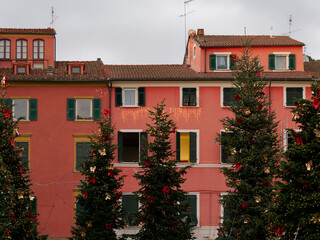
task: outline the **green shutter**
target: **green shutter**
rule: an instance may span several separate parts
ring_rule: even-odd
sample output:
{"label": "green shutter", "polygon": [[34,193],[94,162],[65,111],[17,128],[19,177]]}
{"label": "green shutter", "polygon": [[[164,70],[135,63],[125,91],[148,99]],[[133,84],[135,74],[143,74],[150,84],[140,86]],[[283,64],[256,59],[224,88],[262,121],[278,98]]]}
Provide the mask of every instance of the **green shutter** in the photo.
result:
{"label": "green shutter", "polygon": [[286,88],[286,106],[295,106],[295,102],[298,98],[299,99],[303,98],[303,88]]}
{"label": "green shutter", "polygon": [[234,100],[235,91],[234,88],[223,88],[223,106],[230,106],[231,104]]}
{"label": "green shutter", "polygon": [[67,101],[67,120],[75,120],[75,99],[73,98],[68,98]]}
{"label": "green shutter", "polygon": [[6,98],[4,99],[4,103],[6,107],[7,108],[12,108],[12,99],[10,98]]}
{"label": "green shutter", "polygon": [[90,154],[91,148],[90,142],[77,142],[76,145],[76,171],[81,171],[82,169],[82,167],[81,166],[86,159],[87,158],[88,158]]}
{"label": "green shutter", "polygon": [[25,150],[21,152],[21,157],[20,157],[23,167],[27,170],[29,170],[29,143],[27,142],[16,142],[16,146],[24,149]]}
{"label": "green shutter", "polygon": [[216,68],[216,55],[215,54],[211,54],[210,56],[209,54],[209,67],[211,70],[215,70]]}
{"label": "green shutter", "polygon": [[[221,142],[221,163],[230,163],[230,160],[231,154],[229,150],[230,149],[225,148]],[[231,132],[221,132],[221,139],[223,139],[227,135],[231,136],[230,135],[233,133]]]}
{"label": "green shutter", "polygon": [[144,158],[148,153],[147,149],[148,145],[147,147],[148,141],[148,136],[147,132],[140,132],[140,160]]}
{"label": "green shutter", "polygon": [[117,107],[122,106],[122,88],[115,88],[115,106]]}
{"label": "green shutter", "polygon": [[37,120],[37,99],[33,98],[29,99],[29,120],[34,121],[32,120]]}
{"label": "green shutter", "polygon": [[188,106],[189,104],[189,88],[182,88],[182,106]]}
{"label": "green shutter", "polygon": [[139,89],[138,87],[138,106],[145,106],[145,89],[144,87],[140,87]]}
{"label": "green shutter", "polygon": [[29,201],[31,201],[31,211],[34,213],[32,214],[37,214],[37,197],[34,197],[34,199]]}
{"label": "green shutter", "polygon": [[118,132],[118,160],[119,162],[123,162],[123,134],[122,132]]}
{"label": "green shutter", "polygon": [[295,54],[289,54],[289,69],[291,70],[295,70],[296,67]]}
{"label": "green shutter", "polygon": [[275,68],[275,54],[269,54],[269,70],[274,70]]}
{"label": "green shutter", "polygon": [[123,218],[124,222],[128,223],[130,227],[131,226],[138,226],[138,225],[135,214],[136,215],[137,214],[139,206],[138,205],[138,201],[135,195],[129,194],[131,195],[122,195],[122,207],[124,211],[124,216]]}
{"label": "green shutter", "polygon": [[[230,214],[225,206],[223,204],[223,220],[226,220],[230,218]],[[226,199],[228,196],[229,195],[223,195],[222,197],[225,201]]]}
{"label": "green shutter", "polygon": [[189,106],[195,106],[197,105],[196,96],[197,92],[196,94],[197,89],[195,88],[189,88]]}
{"label": "green shutter", "polygon": [[187,195],[187,200],[190,207],[188,213],[188,220],[190,223],[190,225],[196,226],[198,224],[197,213],[197,196],[195,195]]}
{"label": "green shutter", "polygon": [[197,133],[195,132],[191,132],[189,133],[190,137],[190,162],[195,163],[196,163],[197,159]]}
{"label": "green shutter", "polygon": [[179,163],[180,161],[180,134],[178,131],[176,134],[176,158]]}
{"label": "green shutter", "polygon": [[100,120],[101,118],[101,99],[99,98],[94,98],[93,101],[93,120]]}
{"label": "green shutter", "polygon": [[233,61],[233,57],[234,58],[237,56],[235,54],[231,54],[229,58],[230,65],[230,69],[233,70],[236,68],[236,61]]}

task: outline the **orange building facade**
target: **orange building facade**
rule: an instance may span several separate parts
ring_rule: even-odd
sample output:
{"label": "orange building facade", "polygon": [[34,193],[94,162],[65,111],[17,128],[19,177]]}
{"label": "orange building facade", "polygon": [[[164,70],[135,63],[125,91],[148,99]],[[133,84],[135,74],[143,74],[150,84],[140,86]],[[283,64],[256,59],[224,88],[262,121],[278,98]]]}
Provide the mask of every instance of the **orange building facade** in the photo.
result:
{"label": "orange building facade", "polygon": [[[254,56],[258,55],[265,71],[261,74],[267,78],[268,84],[264,91],[272,100],[271,110],[275,110],[279,124],[279,135],[284,148],[287,142],[285,128],[297,128],[292,122],[290,110],[294,105],[294,97],[311,98],[310,84],[314,79],[304,71],[302,43],[285,36],[222,36],[204,35],[203,28],[190,35],[183,64],[171,65],[104,65],[100,59],[93,61],[66,62],[55,60],[55,31],[51,29],[0,29],[0,73],[7,76],[10,86],[7,96],[16,105],[13,107],[14,117],[22,116],[27,118],[20,123],[20,135],[15,141],[24,143],[28,150],[25,157],[29,167],[29,172],[37,199],[37,210],[39,214],[39,231],[53,239],[62,239],[70,236],[70,229],[74,222],[75,197],[81,176],[79,166],[82,156],[89,152],[88,138],[97,128],[96,121],[100,119],[101,108],[109,108],[116,128],[115,138],[118,148],[114,165],[120,168],[126,176],[123,188],[123,201],[128,213],[127,217],[128,225],[118,233],[133,233],[139,230],[131,217],[138,207],[131,194],[138,189],[138,181],[132,177],[139,168],[138,164],[142,137],[145,133],[146,123],[150,123],[147,111],[165,98],[166,110],[177,124],[177,133],[172,135],[172,146],[176,153],[179,166],[192,165],[186,177],[183,187],[188,193],[191,206],[190,221],[198,239],[210,239],[216,236],[219,225],[223,218],[223,210],[218,201],[227,190],[220,167],[230,166],[219,144],[215,139],[223,130],[220,119],[232,115],[227,104],[233,99],[232,84],[233,59],[241,55],[243,41],[250,40]],[[25,51],[28,56],[24,59],[17,59],[17,51],[21,56]],[[18,71],[17,66],[28,66],[25,72]],[[27,50],[23,49],[23,43],[19,40],[27,40]],[[41,51],[43,57],[39,61],[38,56]],[[11,45],[8,49],[8,39]]]}

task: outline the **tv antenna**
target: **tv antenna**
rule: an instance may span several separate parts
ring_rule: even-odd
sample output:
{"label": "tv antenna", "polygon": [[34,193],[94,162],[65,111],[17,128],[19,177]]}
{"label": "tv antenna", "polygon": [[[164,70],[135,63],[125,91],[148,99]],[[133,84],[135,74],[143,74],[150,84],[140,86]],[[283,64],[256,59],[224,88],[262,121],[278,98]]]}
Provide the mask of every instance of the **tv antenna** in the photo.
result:
{"label": "tv antenna", "polygon": [[54,28],[54,23],[57,18],[55,15],[54,11],[54,7],[52,5],[51,10],[51,15],[52,21],[50,22],[51,28]]}
{"label": "tv antenna", "polygon": [[196,11],[186,12],[186,5],[190,2],[195,0],[187,0],[185,1],[184,2],[184,14],[183,14],[178,17],[184,17],[185,33],[185,47],[187,44],[187,17],[186,19],[187,15],[188,15]]}
{"label": "tv antenna", "polygon": [[292,19],[292,15],[289,15],[289,37],[291,37],[291,33]]}

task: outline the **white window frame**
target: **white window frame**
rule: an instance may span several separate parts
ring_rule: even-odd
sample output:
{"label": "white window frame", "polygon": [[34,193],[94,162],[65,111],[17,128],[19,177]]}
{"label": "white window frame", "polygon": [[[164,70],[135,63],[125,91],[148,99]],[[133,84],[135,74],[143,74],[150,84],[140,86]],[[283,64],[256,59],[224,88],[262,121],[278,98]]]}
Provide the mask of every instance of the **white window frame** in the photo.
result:
{"label": "white window frame", "polygon": [[196,144],[197,144],[196,148],[197,152],[197,159],[196,163],[187,162],[189,163],[182,162],[178,162],[178,165],[193,164],[199,164],[200,162],[200,130],[198,129],[180,129],[178,130],[177,131],[177,132],[182,133],[186,133],[195,132],[197,135],[197,140]]}
{"label": "white window frame", "polygon": [[[288,140],[289,131],[288,130],[284,130],[283,133],[283,150],[286,151],[288,150],[288,143],[289,145]],[[292,129],[296,132],[294,133],[300,133],[303,131],[300,129]]]}
{"label": "white window frame", "polygon": [[283,90],[283,103],[284,107],[289,107],[291,108],[296,106],[287,106],[287,88],[302,88],[302,94],[303,92],[302,97],[304,99],[306,99],[306,91],[305,87],[293,86],[286,86],[288,87],[284,87]]}
{"label": "white window frame", "polygon": [[221,107],[224,108],[230,108],[230,105],[225,106],[224,103],[224,91],[222,91],[226,88],[233,88],[231,86],[229,87],[220,87],[220,92],[221,90],[220,97],[221,95],[220,101]]}
{"label": "white window frame", "polygon": [[[138,107],[138,89],[136,88],[122,88],[122,103],[123,103],[122,107]],[[125,91],[128,90],[134,90],[135,92],[135,101],[134,105],[125,105]]]}
{"label": "white window frame", "polygon": [[[214,52],[213,54],[217,55],[216,56],[216,68],[215,72],[221,71],[223,72],[227,71],[231,71],[230,68],[230,55],[233,53],[229,52]],[[218,56],[226,56],[227,58],[227,68],[225,69],[218,69]]]}
{"label": "white window frame", "polygon": [[[275,56],[275,70],[278,71],[284,71],[289,70],[289,54],[290,56],[291,52],[273,52],[273,53]],[[283,68],[277,68],[277,56],[282,56],[286,57],[286,68],[282,69]]]}
{"label": "white window frame", "polygon": [[[26,100],[27,102],[27,114],[26,119],[21,119],[21,121],[30,121],[29,110],[29,106],[30,108],[29,103],[29,98],[12,98],[13,107],[12,111],[13,109],[13,116],[16,114],[14,114],[15,110],[15,100]],[[18,119],[14,117],[12,118],[15,120],[16,120]]]}
{"label": "white window frame", "polygon": [[196,56],[196,44],[194,44],[193,47],[193,60]]}
{"label": "white window frame", "polygon": [[[93,119],[93,99],[91,98],[78,98],[74,99],[76,100],[76,108],[75,121],[92,121]],[[90,119],[79,119],[77,118],[78,114],[78,100],[89,100],[91,101],[90,108]]]}
{"label": "white window frame", "polygon": [[[180,86],[180,107],[188,107],[186,108],[190,107],[188,108],[193,107],[200,107],[199,102],[199,86],[195,87],[197,86],[183,86],[185,87]],[[184,106],[183,103],[183,88],[195,88],[196,90],[196,106]]]}
{"label": "white window frame", "polygon": [[141,135],[140,133],[144,131],[141,129],[120,129],[119,132],[126,133],[138,133],[139,135],[139,157],[138,161],[134,162],[122,162],[118,164],[139,164],[140,158],[141,151],[140,153],[141,147]]}
{"label": "white window frame", "polygon": [[[220,202],[220,222],[222,225],[224,218],[224,208],[222,204]],[[220,201],[223,197],[224,196],[228,195],[228,193],[226,192],[221,192],[220,195]]]}

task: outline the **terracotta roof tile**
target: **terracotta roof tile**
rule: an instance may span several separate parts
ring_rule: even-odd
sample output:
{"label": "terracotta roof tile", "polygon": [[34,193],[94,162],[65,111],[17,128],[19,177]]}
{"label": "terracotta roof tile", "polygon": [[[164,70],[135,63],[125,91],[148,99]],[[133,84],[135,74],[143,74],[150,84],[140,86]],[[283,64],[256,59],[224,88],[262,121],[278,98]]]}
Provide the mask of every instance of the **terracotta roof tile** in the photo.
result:
{"label": "terracotta roof tile", "polygon": [[[105,80],[107,77],[104,70],[104,66],[101,60],[95,61],[85,61],[81,62],[71,61],[57,61],[54,68],[52,70],[52,74],[47,74],[47,69],[31,69],[30,74],[13,74],[13,68],[0,68],[0,76],[7,76],[8,80],[19,81],[48,80],[53,81],[51,80],[68,81],[79,81],[77,80],[84,81]],[[84,75],[78,74],[68,74],[68,64],[72,63],[84,63]]]}
{"label": "terracotta roof tile", "polygon": [[249,41],[252,46],[304,46],[304,43],[298,41],[291,38],[287,36],[275,36],[271,37],[267,35],[251,35],[247,36],[241,35],[205,35],[201,36],[197,35],[192,38],[202,47],[243,47],[245,41]]}
{"label": "terracotta roof tile", "polygon": [[[108,76],[111,80],[126,81],[144,81],[153,80],[158,81],[165,80],[163,81],[177,80],[181,81],[210,80],[233,80],[232,72],[218,72],[200,73],[193,70],[187,65],[105,65]],[[305,72],[301,71],[286,71],[282,72],[265,72],[261,75],[264,77],[275,80],[307,80],[312,79],[310,75]]]}
{"label": "terracotta roof tile", "polygon": [[304,64],[304,68],[306,72],[307,72],[315,78],[320,79],[320,61],[313,61],[311,62],[305,62]]}
{"label": "terracotta roof tile", "polygon": [[55,35],[56,33],[56,31],[52,28],[29,28],[31,29],[25,28],[0,28],[0,34],[42,34]]}

